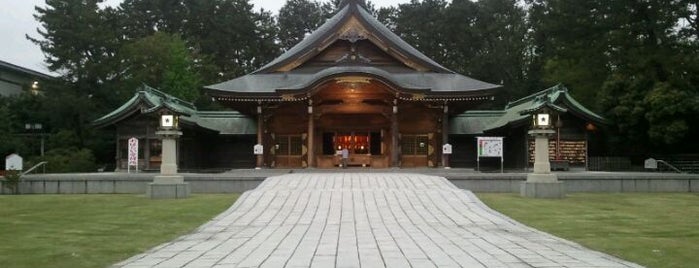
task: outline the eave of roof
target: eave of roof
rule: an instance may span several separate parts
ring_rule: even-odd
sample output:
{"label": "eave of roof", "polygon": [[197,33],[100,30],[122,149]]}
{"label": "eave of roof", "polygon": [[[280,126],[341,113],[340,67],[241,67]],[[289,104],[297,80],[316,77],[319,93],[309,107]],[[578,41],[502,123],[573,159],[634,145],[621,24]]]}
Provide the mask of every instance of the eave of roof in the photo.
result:
{"label": "eave of roof", "polygon": [[33,70],[16,65],[5,61],[0,60],[0,68],[3,68],[14,72],[28,75],[37,77],[46,80],[50,80],[55,78],[53,76]]}
{"label": "eave of roof", "polygon": [[[471,133],[459,133],[462,134],[479,134],[500,129],[518,126],[529,123],[529,113],[545,106],[564,112],[570,112],[577,116],[598,124],[609,124],[609,121],[603,117],[591,111],[575,100],[569,93],[567,88],[562,83],[538,92],[518,100],[509,103],[504,110],[498,111],[470,111],[456,117],[455,116],[454,121],[464,120],[477,121],[489,122],[488,125],[484,124],[480,130],[474,129],[470,129]],[[492,117],[500,112],[500,116],[494,121]],[[456,132],[451,133],[456,135]]]}
{"label": "eave of roof", "polygon": [[[465,96],[482,95],[492,96],[493,92],[485,92],[502,86],[476,80],[454,72],[437,63],[407,43],[380,22],[364,8],[362,0],[348,0],[343,2],[339,11],[316,30],[299,43],[260,69],[242,77],[205,87],[215,96],[226,96],[229,100],[270,99],[278,99],[284,91],[297,91],[302,92],[332,76],[359,74],[373,76],[407,91],[422,91],[426,94],[461,97]],[[338,40],[344,27],[358,27],[367,32],[365,37],[388,54],[405,63],[406,67],[392,66],[341,65],[332,67],[298,67],[305,61],[322,52],[324,48]],[[420,66],[417,70],[414,66]]]}
{"label": "eave of roof", "polygon": [[140,86],[135,95],[120,107],[92,122],[92,125],[96,127],[101,127],[115,123],[138,112],[145,114],[156,112],[162,109],[166,109],[175,113],[182,115],[191,115],[196,113],[196,109],[192,103],[181,100],[144,84],[145,85]]}
{"label": "eave of roof", "polygon": [[[400,68],[385,68],[370,66],[336,66],[327,68],[298,70],[286,73],[254,74],[244,76],[218,84],[205,87],[227,95],[254,95],[274,93],[285,90],[303,90],[333,77],[344,75],[366,75],[387,82],[407,90],[421,91],[434,94],[447,93],[452,94],[461,92],[468,96],[472,93],[481,93],[485,90],[494,89],[500,86],[484,82],[454,73],[413,72]],[[215,91],[212,95],[217,95]]]}
{"label": "eave of roof", "polygon": [[184,101],[146,85],[142,85],[133,97],[126,102],[121,106],[108,114],[92,122],[93,127],[100,128],[115,124],[137,113],[144,114],[150,114],[165,109],[180,115],[180,119],[182,123],[203,128],[224,135],[238,135],[255,134],[257,129],[255,120],[249,117],[243,115],[235,111],[198,111],[192,103]]}

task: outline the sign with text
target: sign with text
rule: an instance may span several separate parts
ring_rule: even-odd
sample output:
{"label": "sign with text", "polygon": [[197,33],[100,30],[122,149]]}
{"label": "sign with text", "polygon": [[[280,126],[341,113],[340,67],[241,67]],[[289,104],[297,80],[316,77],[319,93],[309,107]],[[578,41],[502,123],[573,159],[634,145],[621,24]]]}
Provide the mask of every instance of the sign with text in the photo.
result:
{"label": "sign with text", "polygon": [[443,154],[452,154],[452,145],[447,143],[448,144],[444,144],[442,148],[443,150]]}
{"label": "sign with text", "polygon": [[22,171],[23,169],[23,158],[17,154],[11,154],[6,157],[6,163],[5,170],[15,170]]}
{"label": "sign with text", "polygon": [[139,142],[137,138],[133,137],[128,140],[128,166],[138,166],[138,150]]}
{"label": "sign with text", "polygon": [[503,157],[503,149],[504,145],[503,141],[503,137],[477,137],[477,147],[478,157]]}
{"label": "sign with text", "polygon": [[263,145],[259,144],[255,144],[253,150],[254,148],[254,154],[257,155],[262,155],[264,150],[263,147]]}

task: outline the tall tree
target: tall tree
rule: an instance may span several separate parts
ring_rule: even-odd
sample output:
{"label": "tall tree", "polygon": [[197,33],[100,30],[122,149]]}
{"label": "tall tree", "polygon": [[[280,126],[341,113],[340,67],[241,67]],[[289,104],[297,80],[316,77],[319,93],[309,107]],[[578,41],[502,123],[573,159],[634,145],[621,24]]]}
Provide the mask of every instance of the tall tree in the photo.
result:
{"label": "tall tree", "polygon": [[199,95],[199,89],[201,86],[201,78],[189,53],[183,40],[175,35],[169,34],[162,32],[156,32],[154,35],[135,40],[125,46],[121,53],[126,65],[125,71],[129,80],[124,82],[128,88],[137,88],[137,84],[144,83],[153,86],[182,99],[190,101],[195,101]]}
{"label": "tall tree", "polygon": [[116,56],[121,42],[121,34],[118,27],[114,29],[110,23],[118,23],[118,16],[113,8],[100,9],[97,4],[103,0],[70,1],[52,0],[46,0],[46,7],[36,7],[35,17],[40,23],[43,29],[37,29],[40,38],[26,37],[39,46],[44,53],[49,70],[60,73],[63,80],[70,84],[81,95],[90,96],[98,102],[109,103],[114,101],[114,91],[107,90],[119,76],[119,70]]}
{"label": "tall tree", "polygon": [[665,151],[674,147],[673,151],[694,150],[699,149],[699,143],[692,140],[691,135],[699,132],[697,127],[699,112],[699,88],[692,81],[696,81],[699,77],[695,71],[698,65],[696,47],[691,45],[692,41],[681,34],[677,34],[677,23],[683,19],[683,9],[687,6],[681,1],[666,1],[656,0],[642,3],[624,2],[613,12],[616,24],[610,36],[610,46],[611,64],[614,75],[607,80],[600,95],[604,107],[608,116],[614,119],[620,135],[627,137],[626,141],[641,153],[652,151]]}
{"label": "tall tree", "polygon": [[38,29],[39,38],[27,37],[41,48],[45,56],[45,60],[50,70],[60,73],[59,81],[54,81],[51,90],[47,91],[47,102],[44,108],[49,111],[50,120],[56,127],[52,130],[68,129],[74,133],[80,146],[87,146],[94,137],[93,131],[89,129],[89,122],[99,115],[105,113],[120,101],[120,90],[119,83],[122,73],[117,55],[123,39],[123,33],[117,25],[121,23],[118,11],[112,8],[101,9],[97,6],[102,0],[67,1],[55,0],[46,0],[46,7],[36,7],[35,17],[41,24],[43,29]]}
{"label": "tall tree", "polygon": [[276,34],[271,13],[266,11],[254,12],[248,0],[214,0],[210,1],[188,0],[179,1],[167,0],[126,0],[120,7],[125,17],[127,33],[131,33],[132,38],[140,38],[151,35],[157,31],[161,31],[179,35],[187,44],[199,65],[205,83],[212,83],[230,79],[247,73],[263,65],[278,55],[279,50],[274,38]]}
{"label": "tall tree", "polygon": [[327,3],[323,3],[311,0],[288,0],[279,11],[278,18],[279,31],[277,36],[283,49],[288,50],[305,38],[305,36],[320,27],[326,20],[332,16],[333,8],[331,4]]}
{"label": "tall tree", "polygon": [[567,85],[573,95],[586,106],[598,111],[597,93],[609,74],[610,70],[608,53],[609,41],[609,33],[612,29],[613,18],[610,13],[610,9],[620,1],[609,2],[596,0],[582,1],[548,0],[535,0],[530,2],[531,8],[530,17],[535,53],[538,58],[532,62],[538,65],[531,67],[539,69],[531,71],[535,74],[540,74],[539,78],[544,82],[542,86],[563,83]]}

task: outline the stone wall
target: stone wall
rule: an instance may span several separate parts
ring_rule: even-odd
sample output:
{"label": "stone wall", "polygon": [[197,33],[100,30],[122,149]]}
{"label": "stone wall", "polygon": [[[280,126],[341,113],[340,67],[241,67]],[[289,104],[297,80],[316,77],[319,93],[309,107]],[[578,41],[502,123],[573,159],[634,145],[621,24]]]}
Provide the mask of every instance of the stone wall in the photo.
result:
{"label": "stone wall", "polygon": [[[605,172],[601,173],[587,172],[574,173],[558,173],[560,181],[564,181],[567,193],[584,192],[614,193],[643,192],[673,192],[684,193],[691,192],[695,193],[699,192],[699,174],[645,173],[619,173]],[[155,173],[128,174],[122,173],[96,173],[94,174],[60,174],[32,175],[23,177],[20,188],[21,193],[26,194],[144,194],[148,183],[152,182]],[[458,172],[458,169],[445,172],[440,169],[423,169],[414,171],[409,170],[385,170],[389,172],[412,172],[446,177],[459,188],[470,190],[474,192],[510,193],[519,193],[520,183],[526,180],[526,173],[490,173]],[[246,171],[215,174],[182,174],[190,185],[192,193],[240,193],[257,187],[266,177],[288,173],[288,170],[267,170],[259,171],[250,170]],[[3,187],[0,193],[7,194],[8,190]]]}

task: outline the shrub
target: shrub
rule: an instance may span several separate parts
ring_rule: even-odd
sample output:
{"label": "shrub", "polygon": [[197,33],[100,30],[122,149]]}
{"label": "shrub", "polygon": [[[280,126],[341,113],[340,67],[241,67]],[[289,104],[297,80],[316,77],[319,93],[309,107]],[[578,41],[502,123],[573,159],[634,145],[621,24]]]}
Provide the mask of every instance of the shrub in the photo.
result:
{"label": "shrub", "polygon": [[7,170],[4,175],[4,179],[3,186],[9,190],[11,194],[18,194],[19,192],[19,185],[21,177],[21,171],[13,170]]}
{"label": "shrub", "polygon": [[95,158],[91,150],[87,149],[65,148],[59,148],[57,149],[49,150],[44,157],[41,157],[34,161],[35,162],[48,161],[46,171],[52,173],[84,172],[92,172],[96,171]]}

